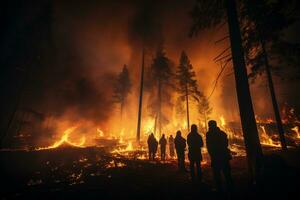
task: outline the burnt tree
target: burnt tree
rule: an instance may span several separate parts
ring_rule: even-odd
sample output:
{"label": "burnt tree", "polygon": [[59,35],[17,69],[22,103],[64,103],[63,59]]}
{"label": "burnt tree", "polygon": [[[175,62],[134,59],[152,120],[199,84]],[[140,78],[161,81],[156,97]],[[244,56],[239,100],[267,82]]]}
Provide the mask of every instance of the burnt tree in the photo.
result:
{"label": "burnt tree", "polygon": [[142,111],[143,99],[144,77],[144,70],[145,66],[144,68],[145,56],[145,50],[143,47],[142,54],[142,63],[141,68],[140,83],[139,100],[138,115],[137,132],[137,142],[140,142],[140,137],[141,123]]}
{"label": "burnt tree", "polygon": [[257,179],[261,168],[261,161],[263,156],[258,134],[253,108],[249,87],[247,72],[244,57],[244,51],[242,46],[242,42],[240,29],[237,12],[237,8],[235,0],[225,0],[221,1],[217,0],[212,1],[202,0],[198,0],[195,7],[191,13],[194,23],[194,25],[191,30],[192,35],[198,32],[199,30],[219,24],[222,20],[225,14],[227,15],[227,19],[233,64],[235,77],[237,95],[244,140],[248,161],[249,171],[252,179]]}
{"label": "burnt tree", "polygon": [[246,150],[249,161],[249,165],[252,173],[257,180],[261,166],[262,151],[259,139],[253,107],[250,93],[246,67],[245,63],[240,30],[237,13],[236,3],[235,0],[225,0],[225,5],[227,14],[230,39],[232,56],[235,76],[238,101],[240,113],[243,132],[244,140],[246,146]]}

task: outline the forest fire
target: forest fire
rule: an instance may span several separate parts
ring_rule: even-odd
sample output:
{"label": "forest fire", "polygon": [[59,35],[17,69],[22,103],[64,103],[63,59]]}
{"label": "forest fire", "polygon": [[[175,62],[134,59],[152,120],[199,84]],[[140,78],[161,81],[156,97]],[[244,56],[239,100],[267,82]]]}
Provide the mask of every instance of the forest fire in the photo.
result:
{"label": "forest fire", "polygon": [[260,126],[260,127],[262,131],[260,135],[261,144],[264,145],[275,147],[276,147],[280,148],[281,146],[278,142],[277,145],[267,133],[266,134],[265,126]]}
{"label": "forest fire", "polygon": [[[56,136],[54,140],[47,140],[50,145],[41,146],[37,146],[32,149],[37,150],[49,150],[64,147],[82,148],[91,147],[105,147],[109,149],[108,151],[115,154],[132,157],[135,152],[139,152],[139,154],[136,158],[146,159],[147,155],[147,148],[146,140],[150,133],[153,133],[158,141],[160,138],[160,134],[157,125],[157,119],[150,117],[146,117],[142,122],[142,131],[140,144],[136,142],[135,134],[132,134],[136,131],[125,124],[131,123],[127,119],[123,119],[124,127],[108,127],[105,132],[93,123],[85,120],[79,120],[79,122],[71,122],[66,115],[66,117],[55,120],[53,130],[57,130],[52,133]],[[227,133],[229,140],[229,147],[234,157],[235,156],[245,156],[244,140],[239,122],[229,121],[222,115],[220,115],[217,121],[220,128]],[[281,148],[278,135],[276,128],[276,122],[271,118],[266,118],[264,119],[256,115],[256,121],[261,145],[266,149],[270,148],[277,149]],[[297,146],[300,142],[299,121],[293,112],[293,108],[288,108],[285,112],[283,121],[285,126],[286,136],[289,147]],[[163,132],[168,139],[170,135],[175,135],[176,130],[181,130],[185,138],[188,132],[186,120],[181,121],[174,115],[169,123],[164,127]],[[204,119],[198,119],[199,132],[205,140],[207,128],[207,121]],[[191,107],[190,113],[196,113],[195,107]],[[203,154],[207,154],[206,146],[204,146]],[[111,124],[117,124],[114,120]],[[78,124],[73,127],[72,124]],[[44,144],[43,140],[39,141]],[[60,134],[60,130],[63,132]]]}
{"label": "forest fire", "polygon": [[298,196],[298,181],[300,177],[300,76],[299,63],[300,54],[299,27],[300,5],[298,0],[187,0],[183,1],[119,0],[110,1],[106,0],[88,1],[46,0],[33,2],[11,0],[3,5],[3,21],[0,50],[1,73],[0,164],[1,199],[141,199],[246,199],[285,199],[294,192]]}
{"label": "forest fire", "polygon": [[[51,145],[44,147],[36,147],[35,150],[49,150],[64,147],[82,148],[94,146],[104,146],[109,147],[111,153],[130,157],[137,152],[138,154],[135,158],[144,160],[147,156],[147,151],[146,140],[149,134],[155,131],[155,119],[148,118],[144,123],[142,128],[143,132],[141,142],[137,145],[134,138],[127,132],[135,132],[132,130],[128,130],[125,133],[125,128],[120,129],[119,134],[104,133],[100,128],[94,127],[90,129],[95,129],[97,134],[95,136],[91,134],[84,134],[73,138],[79,133],[76,129],[80,130],[79,126],[73,126],[68,128],[60,135],[56,141],[53,141]],[[226,122],[225,116],[220,116],[218,121],[221,129],[227,133],[229,140],[229,147],[234,157],[235,156],[246,156],[241,128],[237,125],[232,124],[239,124],[235,122]],[[274,122],[271,118],[263,119],[256,117],[257,125],[259,132],[260,141],[264,148],[281,148],[276,131],[274,128]],[[289,147],[299,143],[300,137],[298,126],[294,125],[289,125],[293,127],[287,130],[289,134],[287,137],[291,140]],[[164,133],[168,137],[176,132],[178,127],[177,122],[173,122],[173,126],[168,126],[168,131]],[[204,121],[203,123],[199,123],[200,133],[205,139],[205,133],[206,127]],[[187,129],[183,127],[184,135],[187,135]],[[155,135],[157,140],[159,140],[160,136],[157,132]],[[202,153],[207,154],[206,146]],[[84,128],[84,123],[80,125]],[[89,130],[88,133],[93,132]],[[108,141],[114,142],[112,144]],[[106,146],[111,145],[113,146]]]}
{"label": "forest fire", "polygon": [[35,150],[40,150],[51,149],[60,147],[64,145],[69,145],[73,147],[83,148],[86,140],[87,139],[83,136],[80,141],[80,142],[77,143],[70,141],[69,137],[72,132],[78,127],[75,126],[73,127],[71,127],[64,131],[60,140],[54,142],[53,145],[51,145],[47,147],[40,147]]}

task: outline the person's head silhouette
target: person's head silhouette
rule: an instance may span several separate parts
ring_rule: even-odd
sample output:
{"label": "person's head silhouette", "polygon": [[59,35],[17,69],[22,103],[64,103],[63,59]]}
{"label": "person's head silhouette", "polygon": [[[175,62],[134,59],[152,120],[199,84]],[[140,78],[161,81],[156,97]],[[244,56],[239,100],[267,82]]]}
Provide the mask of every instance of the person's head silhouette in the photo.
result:
{"label": "person's head silhouette", "polygon": [[197,126],[194,124],[192,124],[191,127],[191,132],[197,132]]}
{"label": "person's head silhouette", "polygon": [[179,137],[181,136],[181,131],[178,130],[176,133],[176,136]]}
{"label": "person's head silhouette", "polygon": [[209,128],[212,129],[216,128],[217,126],[217,122],[214,120],[210,120],[208,123]]}

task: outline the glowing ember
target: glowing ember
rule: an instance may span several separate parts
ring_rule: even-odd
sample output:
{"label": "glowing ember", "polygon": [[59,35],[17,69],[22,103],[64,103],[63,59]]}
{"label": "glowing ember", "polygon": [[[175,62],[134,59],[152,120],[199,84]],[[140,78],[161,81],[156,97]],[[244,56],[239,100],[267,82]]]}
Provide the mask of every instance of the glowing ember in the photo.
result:
{"label": "glowing ember", "polygon": [[140,160],[145,160],[149,158],[147,157],[143,154],[141,154],[141,155],[136,158]]}
{"label": "glowing ember", "polygon": [[297,126],[294,127],[290,130],[292,130],[296,132],[296,136],[299,140],[300,138],[300,136],[299,127]]}
{"label": "glowing ember", "polygon": [[38,150],[51,149],[56,148],[64,144],[66,144],[76,147],[84,147],[85,141],[86,140],[84,136],[81,139],[79,143],[77,143],[69,141],[69,137],[70,133],[72,133],[77,127],[75,126],[70,128],[69,128],[66,130],[64,132],[60,140],[55,142],[53,145],[46,147],[42,147],[35,149]]}
{"label": "glowing ember", "polygon": [[126,147],[119,147],[115,149],[112,151],[110,152],[113,153],[118,153],[118,154],[126,152],[134,151],[134,149],[131,141],[129,141]]}

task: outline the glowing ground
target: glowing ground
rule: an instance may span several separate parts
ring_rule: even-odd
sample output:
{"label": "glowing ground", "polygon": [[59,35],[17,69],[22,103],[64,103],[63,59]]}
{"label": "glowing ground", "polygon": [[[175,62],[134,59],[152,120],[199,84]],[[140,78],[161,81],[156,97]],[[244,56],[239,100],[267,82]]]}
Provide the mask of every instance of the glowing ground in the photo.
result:
{"label": "glowing ground", "polygon": [[[203,164],[204,178],[204,184],[190,182],[189,173],[178,173],[176,161],[160,162],[151,162],[144,160],[129,159],[125,157],[113,155],[100,148],[74,148],[67,147],[63,148],[39,151],[1,151],[1,174],[2,196],[9,199],[40,198],[47,199],[88,198],[86,197],[95,198],[110,199],[114,198],[129,199],[135,198],[148,199],[158,199],[162,198],[167,199],[172,199],[181,197],[184,199],[205,198],[210,199],[218,197],[212,186],[213,186],[212,177],[209,164]],[[264,184],[263,190],[257,190],[249,186],[246,169],[246,162],[244,157],[235,157],[232,161],[232,170],[236,188],[236,198],[243,199],[265,195],[269,197],[277,197],[278,186],[281,192],[286,190],[289,194],[297,191],[297,186],[296,182],[300,177],[299,173],[300,165],[299,153],[300,149],[290,149],[288,153],[275,152],[282,155],[287,162],[287,166],[280,166],[280,170],[284,167],[284,174],[276,174],[276,168],[269,169]],[[289,161],[293,161],[293,166],[289,165]]]}

